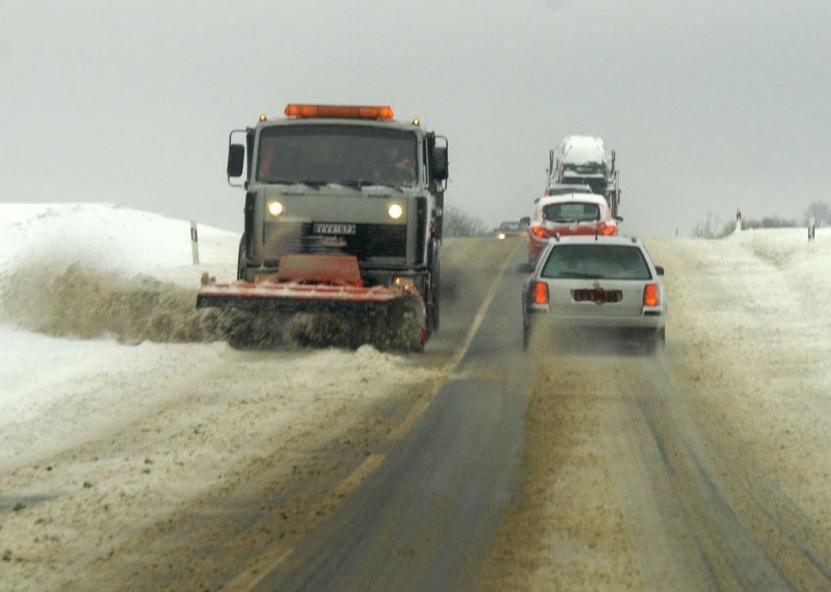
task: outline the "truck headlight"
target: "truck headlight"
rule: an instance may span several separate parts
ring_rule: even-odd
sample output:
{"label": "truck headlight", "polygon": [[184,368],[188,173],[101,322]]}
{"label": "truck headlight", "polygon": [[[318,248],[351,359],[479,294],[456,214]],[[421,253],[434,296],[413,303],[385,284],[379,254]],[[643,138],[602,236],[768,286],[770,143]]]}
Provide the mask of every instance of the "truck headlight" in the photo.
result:
{"label": "truck headlight", "polygon": [[270,214],[274,217],[279,217],[284,211],[284,207],[282,203],[278,201],[272,201],[268,203],[268,210]]}
{"label": "truck headlight", "polygon": [[390,218],[394,220],[398,220],[403,214],[403,208],[398,204],[393,203],[388,208],[388,214]]}
{"label": "truck headlight", "polygon": [[396,276],[393,281],[393,285],[396,287],[403,287],[407,286],[411,287],[415,286],[413,277],[400,276]]}

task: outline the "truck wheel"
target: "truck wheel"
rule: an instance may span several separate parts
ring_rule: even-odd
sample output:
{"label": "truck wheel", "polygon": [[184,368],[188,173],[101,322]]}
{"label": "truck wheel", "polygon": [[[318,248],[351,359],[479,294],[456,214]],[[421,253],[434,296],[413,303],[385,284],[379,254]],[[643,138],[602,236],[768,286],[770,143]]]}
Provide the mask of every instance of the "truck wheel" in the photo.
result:
{"label": "truck wheel", "polygon": [[430,304],[430,314],[429,325],[431,334],[439,330],[440,322],[440,286],[437,282],[431,289]]}
{"label": "truck wheel", "polygon": [[431,263],[430,267],[431,273],[431,290],[428,303],[428,326],[431,334],[437,332],[440,326],[440,261],[438,247],[434,244],[431,251]]}
{"label": "truck wheel", "polygon": [[245,247],[246,237],[244,233],[240,240],[238,252],[238,257],[237,280],[245,280],[246,265],[245,254]]}

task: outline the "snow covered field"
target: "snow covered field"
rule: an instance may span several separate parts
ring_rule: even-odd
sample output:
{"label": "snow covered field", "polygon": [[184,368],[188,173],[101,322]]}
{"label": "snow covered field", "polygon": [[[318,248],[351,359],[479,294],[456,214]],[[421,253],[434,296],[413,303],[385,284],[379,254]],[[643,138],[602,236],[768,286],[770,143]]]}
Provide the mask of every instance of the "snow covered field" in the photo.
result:
{"label": "snow covered field", "polygon": [[269,450],[282,450],[268,461],[291,471],[292,462],[312,443],[337,436],[379,400],[400,395],[433,375],[402,358],[372,349],[264,352],[238,352],[217,339],[193,308],[202,270],[228,279],[235,276],[238,235],[200,226],[201,266],[192,266],[188,222],[108,205],[0,205],[0,405],[0,554],[5,554],[0,589],[61,589],[96,562],[104,562],[139,532],[183,506],[191,498],[221,484]]}

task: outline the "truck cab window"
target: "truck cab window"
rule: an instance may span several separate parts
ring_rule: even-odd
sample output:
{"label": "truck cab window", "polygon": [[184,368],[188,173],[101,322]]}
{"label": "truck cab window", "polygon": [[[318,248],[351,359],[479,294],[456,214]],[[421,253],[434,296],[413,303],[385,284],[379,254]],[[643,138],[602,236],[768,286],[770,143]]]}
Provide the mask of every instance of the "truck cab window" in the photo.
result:
{"label": "truck cab window", "polygon": [[299,125],[295,126],[280,126],[262,131],[257,171],[259,181],[267,183],[290,182],[341,183],[360,182],[399,186],[413,186],[417,180],[417,143],[415,135],[411,132],[356,125]]}

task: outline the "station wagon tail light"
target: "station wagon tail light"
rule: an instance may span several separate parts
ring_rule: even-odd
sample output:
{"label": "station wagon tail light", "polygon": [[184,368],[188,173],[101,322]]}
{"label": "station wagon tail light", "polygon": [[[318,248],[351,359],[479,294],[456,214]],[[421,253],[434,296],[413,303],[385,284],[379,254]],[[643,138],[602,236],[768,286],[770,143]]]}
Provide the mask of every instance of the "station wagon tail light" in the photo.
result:
{"label": "station wagon tail light", "polygon": [[536,281],[533,285],[532,296],[532,300],[534,304],[549,304],[549,295],[548,286],[546,282]]}
{"label": "station wagon tail light", "polygon": [[617,233],[617,229],[615,225],[608,225],[602,221],[598,226],[600,233],[605,236],[611,236]]}
{"label": "station wagon tail light", "polygon": [[644,288],[643,303],[644,306],[654,307],[660,305],[659,290],[658,284],[647,284]]}
{"label": "station wagon tail light", "polygon": [[393,120],[394,112],[390,106],[333,105],[297,104],[288,104],[283,112],[287,117],[308,118],[332,118],[355,119],[386,120]]}
{"label": "station wagon tail light", "polygon": [[532,226],[529,230],[533,236],[543,239],[547,237],[547,231],[543,227],[539,226]]}

